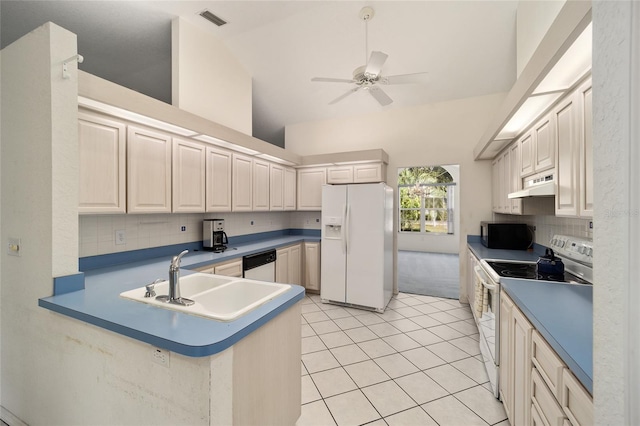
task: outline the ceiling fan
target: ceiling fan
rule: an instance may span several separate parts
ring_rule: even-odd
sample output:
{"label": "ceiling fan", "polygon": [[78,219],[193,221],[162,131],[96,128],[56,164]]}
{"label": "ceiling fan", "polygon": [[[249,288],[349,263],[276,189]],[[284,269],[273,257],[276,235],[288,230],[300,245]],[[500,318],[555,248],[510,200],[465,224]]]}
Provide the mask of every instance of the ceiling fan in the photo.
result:
{"label": "ceiling fan", "polygon": [[[380,51],[372,51],[365,65],[355,68],[352,79],[314,77],[311,81],[316,82],[344,83],[355,84],[355,86],[348,91],[329,103],[329,105],[335,104],[350,95],[362,89],[368,92],[383,106],[390,105],[393,101],[378,85],[409,84],[422,83],[426,81],[426,72],[388,76],[382,76],[381,72],[388,55]],[[374,17],[374,10],[370,7],[363,7],[359,13],[359,17],[365,22],[365,57],[368,51],[368,22]]]}

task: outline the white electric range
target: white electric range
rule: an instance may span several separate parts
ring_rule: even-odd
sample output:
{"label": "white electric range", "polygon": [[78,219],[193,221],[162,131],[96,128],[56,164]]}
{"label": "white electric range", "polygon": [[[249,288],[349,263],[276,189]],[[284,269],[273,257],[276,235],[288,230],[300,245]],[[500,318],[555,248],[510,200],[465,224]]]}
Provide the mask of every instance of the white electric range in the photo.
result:
{"label": "white electric range", "polygon": [[593,285],[593,243],[589,240],[561,235],[555,235],[550,242],[550,247],[556,256],[560,258],[564,264],[564,273],[560,275],[539,274],[535,262],[527,262],[496,259],[483,259],[475,269],[475,294],[473,312],[475,320],[479,330],[479,345],[494,395],[499,398],[499,346],[500,342],[499,329],[500,314],[499,310],[500,302],[500,277],[560,282],[578,285]]}

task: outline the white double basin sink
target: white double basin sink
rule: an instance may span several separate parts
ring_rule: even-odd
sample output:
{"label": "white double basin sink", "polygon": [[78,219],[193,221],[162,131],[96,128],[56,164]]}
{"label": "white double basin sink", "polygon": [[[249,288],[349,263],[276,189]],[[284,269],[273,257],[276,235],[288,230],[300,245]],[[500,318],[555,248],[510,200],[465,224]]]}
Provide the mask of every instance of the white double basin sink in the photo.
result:
{"label": "white double basin sink", "polygon": [[[154,297],[145,297],[146,287],[139,288],[121,293],[121,297],[163,308],[223,321],[232,321],[289,290],[291,286],[287,284],[274,283],[200,273],[196,273],[179,278],[179,288],[181,297],[193,300],[195,304],[188,306],[169,303],[158,300]],[[169,295],[169,281],[163,281],[155,284],[154,290],[157,295]]]}

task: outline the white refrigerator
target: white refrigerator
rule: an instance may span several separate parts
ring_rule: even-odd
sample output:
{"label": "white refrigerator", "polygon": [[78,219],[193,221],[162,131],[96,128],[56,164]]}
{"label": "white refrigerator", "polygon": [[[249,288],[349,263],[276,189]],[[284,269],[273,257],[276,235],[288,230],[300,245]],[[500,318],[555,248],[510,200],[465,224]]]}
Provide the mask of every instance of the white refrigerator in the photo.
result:
{"label": "white refrigerator", "polygon": [[336,303],[372,309],[382,313],[392,296],[393,286],[393,209],[394,197],[392,188],[383,183],[376,184],[324,185],[322,189],[321,258],[321,301],[327,303]]}

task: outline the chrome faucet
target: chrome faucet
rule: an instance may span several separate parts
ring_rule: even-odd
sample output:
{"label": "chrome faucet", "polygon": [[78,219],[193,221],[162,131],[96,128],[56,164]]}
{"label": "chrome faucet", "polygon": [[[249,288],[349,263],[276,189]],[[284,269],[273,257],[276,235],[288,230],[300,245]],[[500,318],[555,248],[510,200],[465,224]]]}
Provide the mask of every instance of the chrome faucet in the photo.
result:
{"label": "chrome faucet", "polygon": [[157,296],[156,299],[164,302],[186,306],[194,305],[194,301],[180,296],[179,278],[180,276],[180,263],[183,256],[188,253],[188,250],[184,250],[179,255],[172,258],[171,264],[169,270],[169,296]]}

